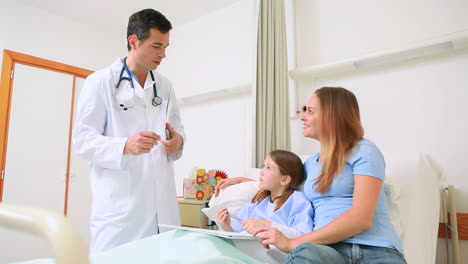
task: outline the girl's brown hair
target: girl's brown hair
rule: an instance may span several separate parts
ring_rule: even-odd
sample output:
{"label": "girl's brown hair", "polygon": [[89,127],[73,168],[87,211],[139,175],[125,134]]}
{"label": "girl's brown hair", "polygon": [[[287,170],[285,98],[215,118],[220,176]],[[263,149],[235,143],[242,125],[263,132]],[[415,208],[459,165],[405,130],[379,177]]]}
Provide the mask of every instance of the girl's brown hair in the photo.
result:
{"label": "girl's brown hair", "polygon": [[321,173],[315,181],[316,191],[320,193],[326,192],[332,183],[334,177],[339,174],[354,146],[363,138],[364,130],[361,124],[359,106],[355,95],[350,91],[340,87],[322,87],[315,92],[319,101],[319,112],[317,126],[321,147],[321,157],[324,162]]}
{"label": "girl's brown hair", "polygon": [[[274,150],[267,155],[279,166],[280,172],[282,176],[290,176],[291,180],[289,184],[290,188],[286,193],[281,196],[275,198],[274,200],[278,200],[275,207],[275,211],[279,209],[288,199],[293,192],[295,188],[303,182],[304,178],[304,169],[303,164],[300,158],[295,154],[289,151],[281,150]],[[251,203],[260,203],[272,193],[268,190],[259,190],[253,198]]]}

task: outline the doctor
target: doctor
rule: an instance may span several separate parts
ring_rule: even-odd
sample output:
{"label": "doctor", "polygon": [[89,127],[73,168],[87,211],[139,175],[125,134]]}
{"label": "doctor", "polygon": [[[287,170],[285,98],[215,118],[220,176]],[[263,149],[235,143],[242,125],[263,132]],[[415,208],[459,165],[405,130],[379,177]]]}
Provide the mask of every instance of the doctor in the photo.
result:
{"label": "doctor", "polygon": [[158,224],[180,224],[174,178],[173,161],[181,157],[185,135],[172,85],[169,80],[155,70],[166,56],[165,51],[169,44],[169,32],[172,28],[171,23],[159,12],[152,9],[144,9],[130,16],[127,31],[128,57],[119,58],[109,67],[94,73],[86,79],[79,99],[75,126],[73,133],[73,141],[76,152],[89,161],[91,168],[91,187],[93,195],[90,226],[92,238],[90,251],[93,253],[105,251],[122,244],[158,233]]}

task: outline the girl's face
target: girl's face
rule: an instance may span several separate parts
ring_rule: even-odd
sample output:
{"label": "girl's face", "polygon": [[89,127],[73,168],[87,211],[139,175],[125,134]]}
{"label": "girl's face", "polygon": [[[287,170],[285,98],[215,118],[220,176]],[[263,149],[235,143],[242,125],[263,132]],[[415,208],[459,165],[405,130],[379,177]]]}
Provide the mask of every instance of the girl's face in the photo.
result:
{"label": "girl's face", "polygon": [[264,190],[268,190],[273,192],[281,188],[282,184],[282,182],[286,176],[281,175],[280,169],[279,168],[277,164],[271,159],[269,155],[268,155],[265,160],[264,162],[264,166],[260,173],[260,178],[259,185],[260,189]]}
{"label": "girl's face", "polygon": [[310,98],[307,104],[302,110],[303,110],[303,115],[302,113],[301,119],[303,122],[303,136],[313,138],[318,140],[319,138],[317,126],[317,120],[319,112],[319,100],[316,94],[313,94]]}

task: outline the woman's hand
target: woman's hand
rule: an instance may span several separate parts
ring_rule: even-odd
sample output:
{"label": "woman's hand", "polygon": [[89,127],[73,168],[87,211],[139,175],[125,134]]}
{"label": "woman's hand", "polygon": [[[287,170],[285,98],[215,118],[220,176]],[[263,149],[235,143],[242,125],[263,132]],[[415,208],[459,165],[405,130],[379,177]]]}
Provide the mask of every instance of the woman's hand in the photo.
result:
{"label": "woman's hand", "polygon": [[232,232],[234,231],[231,226],[230,222],[230,218],[228,214],[228,212],[226,208],[220,208],[217,214],[217,223],[224,231],[228,231]]}
{"label": "woman's hand", "polygon": [[233,178],[229,178],[223,179],[217,183],[216,187],[215,188],[215,192],[214,196],[216,197],[219,195],[220,191],[220,190],[232,185],[243,182],[249,181],[253,181],[253,180],[248,178],[242,177],[235,177]]}
{"label": "woman's hand", "polygon": [[294,239],[290,239],[288,238],[278,230],[276,228],[270,227],[262,227],[254,231],[253,235],[256,236],[258,235],[260,238],[260,242],[266,249],[270,248],[269,245],[273,245],[275,246],[282,251],[286,253],[290,253],[295,247],[294,243]]}
{"label": "woman's hand", "polygon": [[243,227],[248,233],[253,234],[258,228],[263,227],[270,227],[272,223],[270,220],[259,219],[255,218],[251,218],[242,222],[242,225]]}

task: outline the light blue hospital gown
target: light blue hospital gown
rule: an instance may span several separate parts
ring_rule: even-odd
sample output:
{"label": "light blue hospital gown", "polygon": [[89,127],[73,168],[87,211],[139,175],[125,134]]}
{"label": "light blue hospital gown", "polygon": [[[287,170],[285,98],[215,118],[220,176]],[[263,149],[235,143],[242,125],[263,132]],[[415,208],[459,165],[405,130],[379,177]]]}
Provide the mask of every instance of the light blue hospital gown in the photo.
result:
{"label": "light blue hospital gown", "polygon": [[[263,201],[258,204],[249,202],[243,205],[237,214],[240,219],[245,220],[252,218],[263,219],[272,221],[272,227],[276,228],[288,237],[293,238],[312,231],[313,229],[313,221],[312,221],[314,214],[311,204],[302,192],[294,191],[285,203],[278,210],[274,211],[276,204],[270,202],[270,196],[266,197]],[[241,224],[233,219],[231,219],[231,226],[235,232],[240,232],[245,231]]]}

